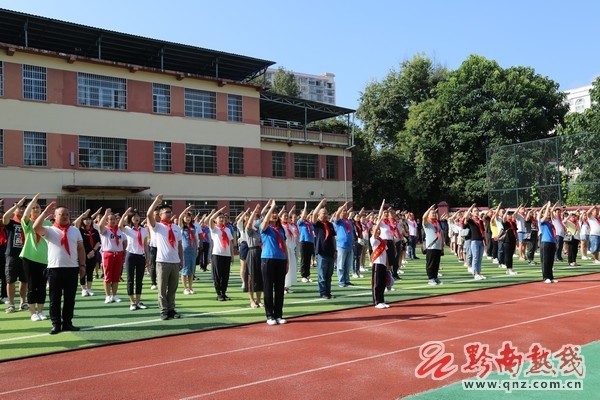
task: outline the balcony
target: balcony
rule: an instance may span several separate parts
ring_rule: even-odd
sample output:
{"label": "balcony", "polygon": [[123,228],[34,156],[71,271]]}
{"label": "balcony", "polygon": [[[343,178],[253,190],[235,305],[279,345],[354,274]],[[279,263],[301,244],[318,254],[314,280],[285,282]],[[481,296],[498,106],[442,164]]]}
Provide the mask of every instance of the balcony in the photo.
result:
{"label": "balcony", "polygon": [[321,147],[335,147],[346,148],[350,143],[350,136],[346,134],[332,133],[305,129],[301,125],[288,122],[276,121],[261,121],[261,140],[267,141],[284,142],[290,145],[297,144],[309,144]]}

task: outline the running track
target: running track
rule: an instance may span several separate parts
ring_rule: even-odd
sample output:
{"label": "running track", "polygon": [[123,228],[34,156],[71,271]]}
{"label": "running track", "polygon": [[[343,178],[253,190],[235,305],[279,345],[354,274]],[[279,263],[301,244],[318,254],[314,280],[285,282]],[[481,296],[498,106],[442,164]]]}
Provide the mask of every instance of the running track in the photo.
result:
{"label": "running track", "polygon": [[0,393],[1,399],[240,399],[247,398],[326,399],[394,399],[449,384],[468,377],[459,372],[441,381],[415,377],[415,368],[421,361],[418,350],[427,341],[443,341],[447,352],[455,354],[459,367],[464,361],[463,348],[466,343],[475,341],[490,345],[490,351],[495,353],[504,340],[510,340],[524,353],[534,341],[556,352],[563,344],[586,344],[600,339],[596,321],[600,320],[600,273],[564,279],[557,284],[534,283],[396,303],[388,310],[379,310],[369,307],[291,319],[287,325],[268,326],[264,323],[89,349],[0,363],[0,374],[3,378]]}

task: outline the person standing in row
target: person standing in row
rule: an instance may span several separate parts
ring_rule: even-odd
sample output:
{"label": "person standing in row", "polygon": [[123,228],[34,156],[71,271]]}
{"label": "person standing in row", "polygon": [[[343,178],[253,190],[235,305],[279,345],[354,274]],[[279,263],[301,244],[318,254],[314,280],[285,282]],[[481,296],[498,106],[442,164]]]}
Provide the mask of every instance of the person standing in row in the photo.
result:
{"label": "person standing in row", "polygon": [[140,217],[138,211],[132,211],[131,206],[124,213],[119,222],[119,228],[126,237],[127,241],[125,263],[125,267],[127,274],[127,292],[130,302],[130,310],[133,311],[140,309],[148,309],[141,300],[144,273],[146,266],[147,242],[147,231],[140,224]]}
{"label": "person standing in row", "polygon": [[115,302],[121,302],[121,298],[117,297],[117,292],[123,269],[123,258],[124,252],[123,243],[125,237],[119,229],[117,217],[112,212],[110,208],[107,208],[98,225],[101,241],[102,262],[104,271],[104,280],[105,302],[107,304]]}
{"label": "person standing in row", "polygon": [[262,247],[261,258],[264,289],[264,304],[267,320],[267,324],[271,325],[284,324],[287,322],[283,317],[283,310],[285,277],[288,271],[286,242],[286,234],[276,211],[276,206],[275,201],[271,201],[270,207],[261,223],[261,235]]}
{"label": "person standing in row", "polygon": [[442,234],[439,223],[437,212],[433,204],[424,214],[422,218],[422,223],[425,234],[424,243],[426,254],[426,270],[429,285],[441,285],[442,283],[438,277],[442,252],[444,243]]}
{"label": "person standing in row", "polygon": [[185,295],[190,295],[195,294],[193,287],[194,276],[195,272],[196,260],[198,252],[198,235],[191,212],[180,215],[178,223],[182,233],[183,261],[182,260],[183,268],[181,274],[181,280],[184,288],[183,293]]}
{"label": "person standing in row", "polygon": [[27,295],[27,281],[23,267],[22,259],[19,257],[23,248],[25,241],[25,235],[21,223],[21,219],[25,209],[24,205],[26,198],[24,197],[7,210],[3,216],[3,223],[5,228],[7,245],[5,253],[6,257],[5,273],[7,284],[8,306],[5,313],[12,313],[16,311],[15,304],[16,285],[17,279],[19,283],[20,305],[19,310],[28,310],[29,306],[26,299]]}
{"label": "person standing in row", "polygon": [[311,260],[315,250],[314,243],[315,239],[313,226],[310,218],[308,218],[307,209],[307,203],[305,202],[304,207],[301,213],[297,224],[299,231],[300,268],[300,273],[302,278],[302,282],[306,283],[313,282],[312,278],[310,278],[310,274]]}
{"label": "person standing in row", "polygon": [[[48,245],[48,266],[47,270],[50,298],[50,319],[52,323],[52,328],[49,333],[56,334],[62,331],[77,331],[81,329],[73,325],[72,321],[74,314],[75,299],[78,285],[78,279],[85,274],[86,268],[83,240],[79,230],[70,224],[70,211],[65,207],[59,206],[54,211],[54,224],[48,227],[44,226],[44,221],[49,215],[51,209],[55,206],[56,202],[51,202],[34,222],[33,227],[34,231],[45,239]],[[64,296],[64,302],[61,308],[61,300]]]}
{"label": "person standing in row", "polygon": [[331,285],[335,262],[336,240],[336,234],[334,226],[328,219],[328,210],[324,207],[327,202],[327,198],[323,198],[315,209],[312,216],[312,221],[315,229],[318,279],[318,286],[320,297],[326,299],[331,299],[336,297],[331,293]]}
{"label": "person standing in row", "polygon": [[372,273],[372,289],[375,308],[380,309],[390,308],[390,306],[384,302],[384,295],[387,284],[388,269],[387,252],[387,241],[380,238],[380,228],[381,218],[378,218],[372,228],[372,234],[370,241],[373,251],[371,255]]}
{"label": "person standing in row", "polygon": [[92,284],[94,276],[94,271],[98,263],[98,255],[101,245],[100,235],[97,229],[93,228],[93,218],[87,215],[82,218],[82,225],[79,229],[83,239],[83,243],[86,255],[86,274],[80,279],[81,291],[81,296],[93,296]]}
{"label": "person standing in row", "polygon": [[[182,237],[180,227],[172,223],[172,208],[164,203],[158,208],[160,221],[156,221],[154,211],[163,202],[163,195],[159,194],[150,206],[147,212],[147,221],[151,230],[151,234],[155,236],[157,248],[156,267],[158,291],[158,299],[161,320],[180,319],[181,315],[175,311],[175,300],[179,279],[179,273],[182,268],[183,250],[181,243]],[[182,216],[191,209],[190,205],[182,212]]]}
{"label": "person standing in row", "polygon": [[227,220],[223,212],[225,207],[222,208],[210,214],[208,218],[212,241],[212,271],[214,283],[214,287],[216,292],[218,301],[223,301],[230,300],[227,294],[231,265],[233,257],[233,248],[231,244],[233,236],[230,230],[226,225]]}
{"label": "person standing in row", "polygon": [[258,308],[263,306],[262,299],[263,286],[261,250],[262,243],[260,233],[256,226],[256,222],[260,215],[260,204],[257,204],[246,222],[244,228],[248,246],[248,252],[246,256],[247,286],[250,303],[251,308]]}
{"label": "person standing in row", "polygon": [[[32,321],[38,321],[47,319],[43,312],[46,299],[46,282],[47,284],[46,272],[48,260],[48,247],[46,241],[38,234],[33,229],[33,223],[41,215],[41,209],[38,203],[39,192],[31,201],[25,210],[21,220],[22,229],[25,234],[25,243],[20,255],[28,284],[27,296],[27,300]],[[48,226],[53,225],[48,221],[43,221],[43,226]]]}
{"label": "person standing in row", "polygon": [[559,282],[554,278],[553,271],[557,245],[556,230],[552,220],[552,216],[555,211],[556,203],[554,206],[549,202],[541,208],[539,212],[540,218],[539,222],[540,236],[540,240],[541,244],[540,249],[540,255],[542,266],[542,278],[545,283],[554,283]]}

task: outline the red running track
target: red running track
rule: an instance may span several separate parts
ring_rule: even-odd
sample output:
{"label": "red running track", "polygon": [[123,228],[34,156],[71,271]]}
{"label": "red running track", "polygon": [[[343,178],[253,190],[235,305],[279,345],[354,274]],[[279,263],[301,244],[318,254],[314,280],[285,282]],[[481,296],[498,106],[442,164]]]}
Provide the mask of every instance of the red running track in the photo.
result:
{"label": "red running track", "polygon": [[208,399],[278,398],[295,399],[393,399],[435,388],[469,377],[459,372],[443,380],[415,377],[415,369],[421,361],[418,348],[427,341],[441,341],[456,357],[458,366],[464,363],[463,345],[473,341],[489,344],[491,352],[496,353],[503,341],[509,340],[524,353],[534,341],[555,351],[565,344],[586,344],[600,339],[600,330],[588,321],[600,321],[600,274],[563,279],[557,284],[534,283],[396,303],[384,311],[369,307],[291,319],[287,325],[269,326],[263,323],[232,328],[75,351],[1,363],[0,374],[3,378],[0,393],[1,399]]}

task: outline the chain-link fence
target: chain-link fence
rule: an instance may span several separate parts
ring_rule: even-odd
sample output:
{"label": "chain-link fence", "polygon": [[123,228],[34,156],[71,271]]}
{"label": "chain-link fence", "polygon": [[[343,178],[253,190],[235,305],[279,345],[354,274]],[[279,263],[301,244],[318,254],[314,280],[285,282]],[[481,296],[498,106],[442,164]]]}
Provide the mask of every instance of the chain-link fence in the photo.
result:
{"label": "chain-link fence", "polygon": [[506,207],[515,207],[522,203],[531,206],[539,206],[548,201],[569,205],[594,204],[600,203],[600,156],[600,134],[586,133],[582,134],[558,136],[540,140],[486,149],[486,161],[489,207],[496,205],[501,201]]}

